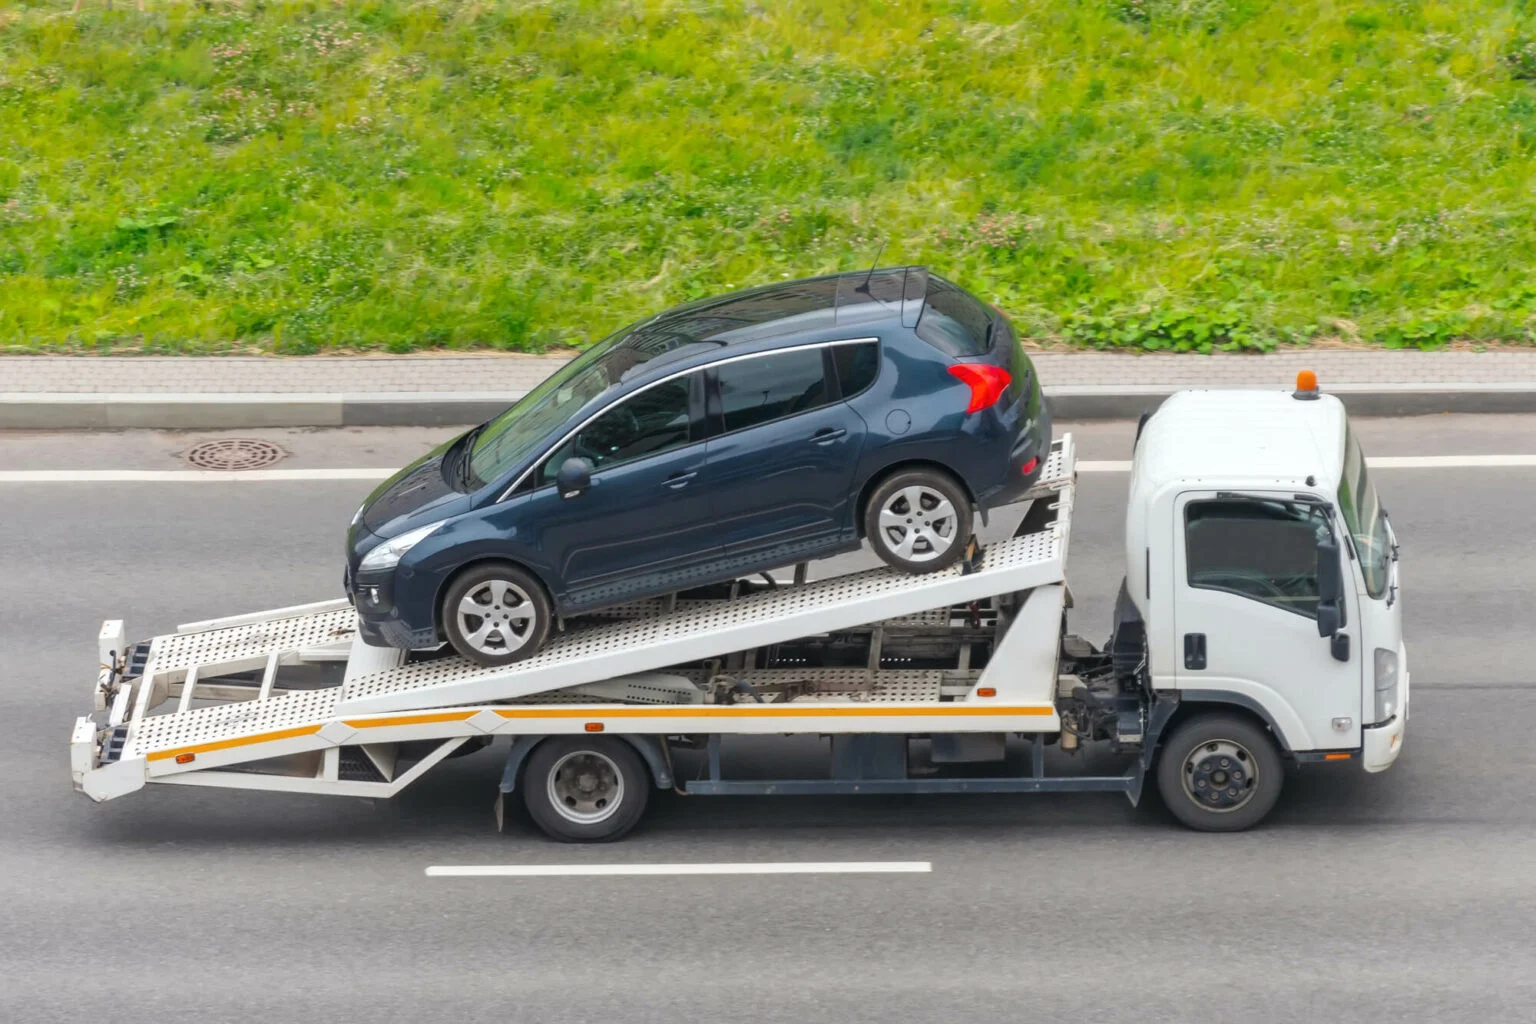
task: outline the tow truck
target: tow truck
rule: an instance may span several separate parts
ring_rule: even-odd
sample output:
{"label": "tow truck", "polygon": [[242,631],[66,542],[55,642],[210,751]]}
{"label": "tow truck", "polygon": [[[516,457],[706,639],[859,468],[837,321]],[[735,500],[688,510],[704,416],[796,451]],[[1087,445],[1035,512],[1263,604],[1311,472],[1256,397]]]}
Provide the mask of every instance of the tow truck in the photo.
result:
{"label": "tow truck", "polygon": [[[1287,773],[1334,761],[1379,773],[1398,758],[1408,717],[1409,677],[1398,596],[1398,547],[1342,405],[1303,371],[1294,392],[1187,390],[1171,397],[1138,427],[1126,513],[1124,574],[1107,643],[1100,647],[1066,630],[1067,558],[1077,473],[1072,436],[1057,439],[1016,531],[941,572],[911,576],[886,567],[814,580],[805,569],[621,606],[570,621],[539,655],[507,667],[479,667],[446,650],[410,653],[364,645],[345,599],[184,624],[171,633],[129,643],[120,619],[102,625],[93,713],[76,720],[70,746],[74,788],[101,802],[156,784],[375,798],[395,796],[445,759],[495,746],[504,756],[495,809],[519,796],[537,827],[559,841],[613,841],[633,828],[657,789],[692,795],[1115,792],[1139,802],[1149,778],[1176,818],[1199,831],[1234,831],[1257,825],[1273,808]],[[788,777],[761,779],[730,770],[732,741],[744,736],[819,736],[828,754]]]}

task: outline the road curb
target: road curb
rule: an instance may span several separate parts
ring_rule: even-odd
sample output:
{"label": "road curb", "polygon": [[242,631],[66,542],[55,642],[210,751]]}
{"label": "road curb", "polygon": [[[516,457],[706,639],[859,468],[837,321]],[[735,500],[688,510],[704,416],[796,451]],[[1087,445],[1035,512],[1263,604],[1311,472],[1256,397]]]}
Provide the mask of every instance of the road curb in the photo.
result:
{"label": "road curb", "polygon": [[[413,392],[350,394],[309,393],[89,394],[63,393],[0,393],[0,429],[166,429],[195,430],[276,427],[450,426],[483,423],[525,392]],[[1338,396],[1354,416],[1411,416],[1450,413],[1536,413],[1536,383],[1482,384],[1337,384],[1326,389]],[[1173,385],[1047,386],[1046,397],[1055,419],[1062,421],[1135,419],[1184,387]]]}

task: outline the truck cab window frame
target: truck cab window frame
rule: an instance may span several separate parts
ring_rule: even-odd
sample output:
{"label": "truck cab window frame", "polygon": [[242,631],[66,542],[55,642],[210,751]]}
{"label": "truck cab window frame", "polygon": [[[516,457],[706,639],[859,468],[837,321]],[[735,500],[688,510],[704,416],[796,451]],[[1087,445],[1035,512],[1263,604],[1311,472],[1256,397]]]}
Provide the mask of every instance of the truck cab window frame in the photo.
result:
{"label": "truck cab window frame", "polygon": [[1317,568],[1317,541],[1333,534],[1329,513],[1323,505],[1257,498],[1216,498],[1188,502],[1184,514],[1184,573],[1189,588],[1224,592],[1315,620],[1319,595]]}

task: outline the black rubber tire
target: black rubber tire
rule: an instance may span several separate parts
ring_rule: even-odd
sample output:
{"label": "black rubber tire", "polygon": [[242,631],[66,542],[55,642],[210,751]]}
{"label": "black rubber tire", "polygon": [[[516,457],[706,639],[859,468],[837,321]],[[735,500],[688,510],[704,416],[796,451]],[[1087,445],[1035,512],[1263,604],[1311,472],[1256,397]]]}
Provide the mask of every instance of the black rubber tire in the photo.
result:
{"label": "black rubber tire", "polygon": [[[963,556],[972,535],[975,509],[964,488],[949,474],[937,470],[917,468],[896,472],[881,483],[870,495],[862,512],[864,531],[877,555],[889,565],[908,573],[921,574],[939,571],[951,566]],[[929,561],[910,561],[892,549],[890,538],[880,527],[878,520],[880,509],[898,491],[913,485],[928,487],[944,496],[956,510],[956,530],[950,547],[939,556]]]}
{"label": "black rubber tire", "polygon": [[[476,663],[489,666],[508,665],[532,656],[541,649],[550,632],[552,613],[550,601],[539,581],[525,570],[506,562],[489,562],[471,566],[455,578],[445,590],[439,613],[444,633],[449,643],[459,654]],[[464,597],[481,584],[498,579],[514,584],[528,596],[534,615],[531,633],[520,647],[498,655],[476,649],[462,633],[455,611]]]}
{"label": "black rubber tire", "polygon": [[[1157,766],[1157,784],[1163,801],[1176,818],[1187,827],[1203,832],[1235,832],[1254,827],[1269,814],[1279,797],[1284,784],[1284,764],[1277,746],[1267,730],[1242,716],[1217,712],[1201,714],[1184,722],[1163,742]],[[1201,804],[1185,790],[1184,777],[1186,762],[1202,747],[1226,741],[1248,752],[1257,768],[1257,780],[1247,801],[1228,810],[1217,810]]]}
{"label": "black rubber tire", "polygon": [[[568,736],[552,737],[541,742],[527,758],[520,783],[527,812],[538,827],[551,838],[563,842],[610,842],[622,838],[640,821],[648,803],[653,780],[643,760],[631,744],[615,737]],[[549,775],[566,756],[582,752],[593,752],[603,756],[616,767],[623,782],[622,794],[617,808],[601,822],[585,823],[569,820],[553,805],[549,790]]]}

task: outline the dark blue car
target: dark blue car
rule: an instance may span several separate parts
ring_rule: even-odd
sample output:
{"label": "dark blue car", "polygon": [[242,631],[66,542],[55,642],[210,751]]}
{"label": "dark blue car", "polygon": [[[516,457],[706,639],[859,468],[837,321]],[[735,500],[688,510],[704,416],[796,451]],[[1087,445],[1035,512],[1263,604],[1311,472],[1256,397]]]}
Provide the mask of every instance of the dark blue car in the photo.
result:
{"label": "dark blue car", "polygon": [[556,617],[727,580],[857,548],[865,537],[886,563],[916,573],[953,565],[970,541],[974,513],[1019,500],[1036,479],[1050,442],[1050,424],[1033,368],[1006,317],[925,268],[909,267],[790,281],[680,306],[625,328],[587,349],[501,415],[434,450],[379,487],[358,511],[350,531],[347,585],[367,643],[414,649],[437,648],[445,638],[461,655],[486,665],[514,662],[539,650]]}

